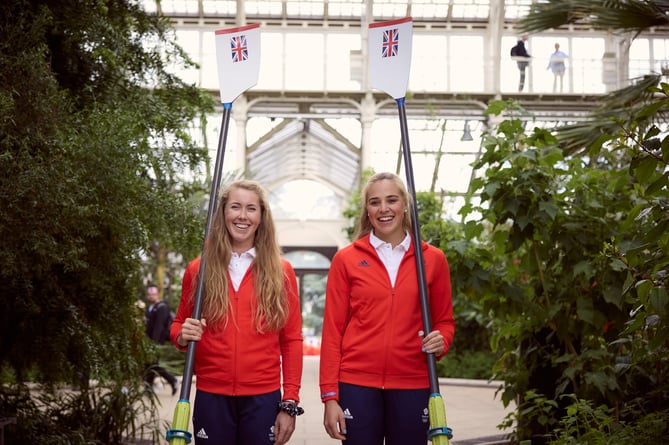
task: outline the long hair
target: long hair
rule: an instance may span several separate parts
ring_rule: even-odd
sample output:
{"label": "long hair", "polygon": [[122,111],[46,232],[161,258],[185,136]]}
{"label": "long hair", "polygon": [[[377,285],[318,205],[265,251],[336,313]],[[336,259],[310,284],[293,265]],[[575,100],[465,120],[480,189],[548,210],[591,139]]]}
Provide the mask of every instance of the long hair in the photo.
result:
{"label": "long hair", "polygon": [[288,301],[284,283],[284,274],[280,247],[276,238],[276,231],[269,204],[264,190],[259,183],[249,180],[239,180],[231,183],[223,190],[220,201],[212,222],[212,226],[208,236],[204,255],[205,265],[205,273],[203,305],[203,315],[213,327],[221,321],[225,327],[231,315],[228,276],[228,267],[232,255],[231,238],[225,224],[225,211],[229,201],[231,190],[244,189],[254,193],[258,196],[261,210],[261,219],[255,234],[254,241],[256,255],[251,267],[256,297],[256,305],[254,309],[254,323],[258,332],[279,331],[285,324],[288,317]]}
{"label": "long hair", "polygon": [[411,233],[412,227],[411,219],[409,215],[409,212],[413,203],[411,198],[405,186],[400,177],[392,173],[386,172],[380,172],[372,176],[365,185],[361,194],[361,209],[360,218],[356,228],[354,239],[359,239],[365,236],[371,232],[373,228],[368,215],[366,208],[371,186],[375,183],[382,180],[389,180],[393,182],[398,189],[399,193],[405,204],[405,211],[403,214],[402,226],[405,232]]}

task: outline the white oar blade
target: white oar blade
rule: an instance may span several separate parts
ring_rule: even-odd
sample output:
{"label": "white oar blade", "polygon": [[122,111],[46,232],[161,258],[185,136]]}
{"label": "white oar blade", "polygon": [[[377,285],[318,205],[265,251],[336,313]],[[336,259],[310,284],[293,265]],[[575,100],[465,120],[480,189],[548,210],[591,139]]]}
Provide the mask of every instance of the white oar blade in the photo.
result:
{"label": "white oar blade", "polygon": [[385,92],[395,99],[404,97],[407,89],[410,70],[412,49],[412,18],[405,18],[385,22],[373,23],[369,25],[368,39],[369,75],[371,87]]}
{"label": "white oar blade", "polygon": [[221,103],[231,103],[243,92],[257,84],[259,75],[260,59],[260,24],[255,24],[246,26],[219,30],[215,32],[217,61]]}

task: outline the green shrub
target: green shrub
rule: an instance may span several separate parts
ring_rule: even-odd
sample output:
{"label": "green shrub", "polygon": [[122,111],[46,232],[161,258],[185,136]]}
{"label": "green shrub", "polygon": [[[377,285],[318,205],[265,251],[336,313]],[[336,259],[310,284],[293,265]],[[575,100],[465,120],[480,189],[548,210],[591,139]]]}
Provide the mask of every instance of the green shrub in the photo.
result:
{"label": "green shrub", "polygon": [[647,444],[664,443],[665,439],[669,433],[669,411],[662,411],[636,416],[634,422],[619,421],[616,417],[615,410],[604,405],[594,407],[591,401],[576,398],[572,395],[564,397],[572,398],[572,402],[567,409],[567,416],[563,417],[553,432],[550,443],[552,445],[626,445],[630,443]]}
{"label": "green shrub", "polygon": [[185,353],[177,349],[171,344],[155,345],[159,358],[160,365],[173,375],[182,375],[184,370],[185,360]]}
{"label": "green shrub", "polygon": [[25,385],[4,385],[0,394],[0,416],[17,417],[16,423],[5,427],[4,435],[7,443],[18,445],[58,445],[62,444],[77,445],[113,445],[125,443],[138,443],[145,441],[156,443],[160,442],[161,427],[157,409],[158,399],[153,393],[145,391],[143,383],[139,379],[129,384],[111,383],[107,385],[94,385],[84,390],[65,388],[29,387]]}
{"label": "green shrub", "polygon": [[442,360],[437,363],[437,371],[439,377],[471,379],[482,379],[489,380],[492,376],[492,370],[495,360],[494,353],[483,351],[451,351]]}

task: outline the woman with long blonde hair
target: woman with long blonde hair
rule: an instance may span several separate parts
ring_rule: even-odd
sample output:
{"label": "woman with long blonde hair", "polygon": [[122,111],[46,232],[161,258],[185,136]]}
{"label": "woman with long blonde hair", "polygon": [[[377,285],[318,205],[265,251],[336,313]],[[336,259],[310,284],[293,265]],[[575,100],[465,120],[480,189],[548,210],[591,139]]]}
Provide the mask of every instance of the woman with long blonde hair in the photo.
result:
{"label": "woman with long blonde hair", "polygon": [[201,258],[197,258],[189,263],[183,278],[181,299],[171,331],[171,339],[179,349],[186,349],[189,341],[198,341],[195,357],[196,391],[193,416],[196,445],[201,438],[202,443],[222,445],[278,445],[287,443],[295,428],[295,416],[302,410],[298,407],[302,365],[301,315],[296,277],[291,265],[282,257],[270,208],[264,190],[256,181],[240,180],[231,183],[224,189],[207,238],[204,254],[205,268],[203,287],[202,316],[200,320],[191,318]]}

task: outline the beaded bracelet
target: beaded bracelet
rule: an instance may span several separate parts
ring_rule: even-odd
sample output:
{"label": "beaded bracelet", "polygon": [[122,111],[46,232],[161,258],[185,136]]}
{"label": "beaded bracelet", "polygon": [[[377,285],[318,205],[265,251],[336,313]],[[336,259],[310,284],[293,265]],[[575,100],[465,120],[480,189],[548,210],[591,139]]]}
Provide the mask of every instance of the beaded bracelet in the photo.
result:
{"label": "beaded bracelet", "polygon": [[278,409],[287,413],[292,417],[298,416],[304,414],[304,409],[296,404],[291,402],[282,401],[278,403]]}

